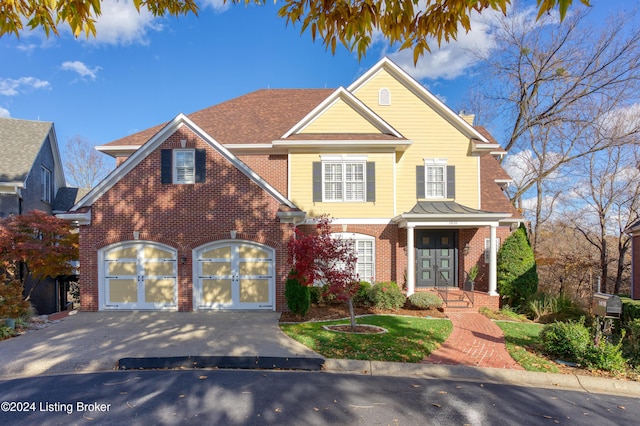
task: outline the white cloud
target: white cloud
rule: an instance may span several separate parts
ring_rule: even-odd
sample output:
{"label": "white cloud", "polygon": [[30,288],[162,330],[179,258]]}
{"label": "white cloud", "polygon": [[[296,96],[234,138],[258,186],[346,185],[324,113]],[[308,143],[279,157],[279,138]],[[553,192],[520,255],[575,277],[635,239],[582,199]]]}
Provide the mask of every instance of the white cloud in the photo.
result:
{"label": "white cloud", "polygon": [[203,5],[202,9],[209,7],[213,8],[216,12],[222,12],[226,10],[231,6],[231,2],[230,1],[224,2],[224,0],[202,0],[199,2]]}
{"label": "white cloud", "polygon": [[[496,47],[496,36],[504,26],[526,29],[530,29],[535,26],[545,25],[558,21],[557,13],[553,12],[539,20],[535,20],[537,12],[536,7],[530,7],[518,10],[512,6],[508,6],[506,18],[501,11],[488,9],[480,13],[474,12],[470,14],[471,28],[469,32],[459,25],[457,39],[447,42],[443,42],[439,47],[436,39],[427,39],[432,52],[425,52],[414,67],[413,60],[413,52],[411,48],[390,53],[386,51],[390,48],[383,49],[383,55],[387,55],[396,63],[418,80],[425,79],[445,79],[450,80],[468,73],[475,64],[490,57],[492,49]],[[388,43],[378,30],[372,36],[373,43]],[[396,49],[396,45],[389,49]]]}
{"label": "white cloud", "polygon": [[11,116],[9,110],[8,110],[4,108],[0,107],[0,118],[10,118]]}
{"label": "white cloud", "polygon": [[45,89],[51,87],[48,81],[41,80],[34,77],[22,77],[18,79],[0,79],[0,95],[9,96],[15,96],[20,93],[24,93],[30,89]]}
{"label": "white cloud", "polygon": [[[383,52],[397,64],[408,72],[415,78],[419,80],[426,78],[431,79],[453,79],[464,74],[478,61],[481,56],[485,56],[495,45],[493,34],[494,29],[491,23],[495,19],[494,15],[502,13],[488,10],[481,15],[475,12],[471,14],[471,29],[468,33],[464,28],[459,27],[457,39],[449,42],[443,42],[439,47],[436,39],[427,40],[432,50],[423,55],[414,67],[413,60],[413,52],[411,48],[391,53]],[[378,32],[374,37],[374,42],[386,42]]]}
{"label": "white cloud", "polygon": [[101,15],[96,20],[96,38],[79,38],[91,43],[118,44],[131,44],[135,43],[148,44],[147,33],[150,31],[158,31],[163,28],[158,22],[159,19],[154,17],[144,6],[139,13],[130,0],[103,0],[101,3]]}
{"label": "white cloud", "polygon": [[62,70],[73,71],[77,73],[82,77],[88,77],[95,81],[97,72],[102,68],[98,66],[90,68],[82,62],[78,61],[67,61],[62,64]]}

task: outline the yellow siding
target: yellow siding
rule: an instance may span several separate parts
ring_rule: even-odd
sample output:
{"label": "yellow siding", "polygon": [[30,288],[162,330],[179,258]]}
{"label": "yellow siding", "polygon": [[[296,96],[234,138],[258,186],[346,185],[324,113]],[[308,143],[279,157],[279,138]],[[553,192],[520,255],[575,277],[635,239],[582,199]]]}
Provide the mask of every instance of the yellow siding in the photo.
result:
{"label": "yellow siding", "polygon": [[373,125],[343,101],[339,99],[311,123],[300,132],[302,133],[381,133]]}
{"label": "yellow siding", "polygon": [[[469,139],[398,81],[387,73],[383,71],[374,76],[353,94],[407,138],[414,143],[404,154],[398,156],[396,171],[397,193],[397,214],[409,211],[416,202],[416,165],[424,165],[424,159],[442,158],[447,160],[447,165],[456,165],[456,188],[455,201],[472,208],[479,208],[478,179],[478,159],[469,153],[470,143]],[[383,86],[391,91],[391,106],[378,106],[378,92]]]}
{"label": "yellow siding", "polygon": [[[322,161],[319,153],[294,153],[290,153],[290,169],[291,173],[290,186],[290,199],[311,217],[323,214],[328,214],[335,218],[343,219],[352,218],[393,218],[393,173],[395,154],[391,152],[375,153],[368,153],[367,161],[375,161],[376,173],[376,202],[313,202],[313,196],[312,163]],[[330,154],[350,154],[361,155],[364,153],[342,152],[333,152]]]}

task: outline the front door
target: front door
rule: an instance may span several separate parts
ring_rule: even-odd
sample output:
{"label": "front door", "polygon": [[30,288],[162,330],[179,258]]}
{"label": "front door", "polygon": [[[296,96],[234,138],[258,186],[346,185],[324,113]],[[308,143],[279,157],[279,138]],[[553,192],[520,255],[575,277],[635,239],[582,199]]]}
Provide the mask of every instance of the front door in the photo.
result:
{"label": "front door", "polygon": [[198,280],[194,302],[194,309],[273,309],[275,293],[274,282],[274,254],[271,248],[247,241],[225,241],[206,246],[196,250],[195,255]]}
{"label": "front door", "polygon": [[104,253],[104,309],[173,309],[177,308],[176,252],[173,248],[149,242],[130,242],[107,249]]}
{"label": "front door", "polygon": [[444,230],[416,230],[416,287],[457,287],[457,252],[456,231]]}

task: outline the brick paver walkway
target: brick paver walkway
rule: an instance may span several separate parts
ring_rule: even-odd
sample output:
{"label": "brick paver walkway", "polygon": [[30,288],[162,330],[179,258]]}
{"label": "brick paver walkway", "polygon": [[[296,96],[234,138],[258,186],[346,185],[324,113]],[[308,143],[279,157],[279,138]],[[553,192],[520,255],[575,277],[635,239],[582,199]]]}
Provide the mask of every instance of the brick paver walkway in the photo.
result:
{"label": "brick paver walkway", "polygon": [[492,321],[479,313],[448,313],[447,315],[452,322],[453,330],[450,336],[441,347],[430,354],[422,363],[456,365],[464,365],[476,367],[485,367],[523,370],[523,368],[514,361],[506,350],[504,336],[500,328]]}

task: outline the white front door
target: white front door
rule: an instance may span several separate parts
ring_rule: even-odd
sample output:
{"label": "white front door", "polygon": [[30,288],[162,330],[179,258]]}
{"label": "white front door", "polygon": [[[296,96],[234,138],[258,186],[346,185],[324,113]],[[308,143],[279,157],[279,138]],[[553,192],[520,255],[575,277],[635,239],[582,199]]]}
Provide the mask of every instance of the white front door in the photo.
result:
{"label": "white front door", "polygon": [[147,310],[176,309],[177,305],[176,252],[173,248],[150,242],[129,242],[112,247],[103,251],[103,276],[104,288],[102,296],[102,309],[143,309]]}
{"label": "white front door", "polygon": [[195,288],[194,301],[194,309],[258,309],[273,310],[275,294],[274,279],[274,254],[273,249],[263,245],[247,241],[239,241],[233,240],[214,243],[199,248],[194,251],[194,276],[198,277]]}

